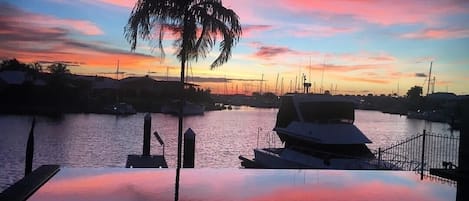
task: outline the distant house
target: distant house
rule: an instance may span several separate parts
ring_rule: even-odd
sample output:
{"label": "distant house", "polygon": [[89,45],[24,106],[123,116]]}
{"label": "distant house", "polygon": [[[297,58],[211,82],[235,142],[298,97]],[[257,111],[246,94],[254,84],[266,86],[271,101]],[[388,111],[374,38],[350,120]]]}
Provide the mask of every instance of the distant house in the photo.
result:
{"label": "distant house", "polygon": [[434,93],[427,95],[427,99],[430,101],[440,102],[444,102],[453,101],[458,99],[458,97],[457,95],[453,93],[443,92],[437,92],[435,93]]}
{"label": "distant house", "polygon": [[35,86],[45,86],[48,84],[44,80],[39,78],[35,78],[28,73],[29,72],[21,71],[4,71],[0,72],[0,78],[1,82],[7,86],[20,86],[25,84],[26,83],[31,83]]}
{"label": "distant house", "polygon": [[92,87],[90,87],[94,90],[115,90],[119,88],[119,84],[118,80],[115,80],[111,78],[103,77],[95,77],[94,81],[93,79],[92,82]]}
{"label": "distant house", "polygon": [[90,96],[91,97],[98,98],[107,102],[111,101],[117,101],[115,100],[119,98],[117,94],[119,89],[119,84],[118,80],[115,80],[111,78],[106,77],[102,77],[94,76],[92,77],[81,77],[83,78],[91,83]]}
{"label": "distant house", "polygon": [[452,93],[442,92],[436,92],[438,93],[433,93],[426,96],[425,107],[433,110],[444,109],[451,110],[455,108],[457,104],[457,102],[459,98],[456,94]]}
{"label": "distant house", "polygon": [[[144,76],[142,77],[130,77],[120,80],[120,88],[123,93],[130,96],[140,96],[144,95],[151,96],[157,96],[165,98],[174,98],[178,97],[180,86],[180,81],[158,81],[148,76]],[[186,87],[190,88],[194,88],[198,86],[194,84],[189,83],[185,83]]]}
{"label": "distant house", "polygon": [[31,79],[28,75],[27,77],[27,73],[23,71],[3,71],[1,72],[0,73],[0,80],[2,80],[8,85],[22,85],[28,80],[30,81]]}

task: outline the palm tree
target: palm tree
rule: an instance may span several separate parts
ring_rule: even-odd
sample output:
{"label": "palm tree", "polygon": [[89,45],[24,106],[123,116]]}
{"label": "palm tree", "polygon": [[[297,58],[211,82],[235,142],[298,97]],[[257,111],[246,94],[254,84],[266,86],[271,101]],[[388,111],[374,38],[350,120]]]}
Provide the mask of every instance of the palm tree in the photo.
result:
{"label": "palm tree", "polygon": [[53,64],[49,66],[48,65],[48,69],[52,74],[57,75],[69,74],[70,72],[71,71],[67,68],[68,66],[69,65],[62,63],[55,63]]}
{"label": "palm tree", "polygon": [[[221,0],[138,0],[135,5],[131,13],[127,24],[124,30],[126,38],[131,45],[131,50],[135,50],[137,45],[137,39],[141,38],[144,40],[156,40],[158,48],[164,57],[163,42],[165,32],[170,32],[177,37],[174,43],[177,58],[181,61],[181,71],[180,78],[181,96],[178,129],[178,143],[177,170],[179,170],[181,163],[182,135],[182,128],[183,114],[182,110],[184,102],[184,80],[186,63],[193,60],[197,61],[200,58],[204,58],[216,43],[216,38],[221,36],[220,49],[220,53],[210,67],[212,69],[222,65],[227,62],[231,55],[231,49],[238,41],[242,31],[237,14],[232,10],[224,7]],[[178,184],[178,175],[176,181]]]}

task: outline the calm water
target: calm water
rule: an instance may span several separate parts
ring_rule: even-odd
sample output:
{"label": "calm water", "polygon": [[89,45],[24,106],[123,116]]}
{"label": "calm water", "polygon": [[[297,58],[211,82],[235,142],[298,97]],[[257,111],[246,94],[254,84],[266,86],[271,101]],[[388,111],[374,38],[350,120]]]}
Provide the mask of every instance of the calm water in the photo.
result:
{"label": "calm water", "polygon": [[[140,154],[142,150],[143,126],[143,113],[125,117],[109,115],[85,114],[72,114],[66,115],[59,119],[52,119],[38,116],[35,131],[35,151],[33,168],[46,164],[57,164],[68,167],[125,167],[127,154]],[[184,129],[191,128],[196,132],[196,158],[195,164],[196,168],[212,167],[217,168],[240,167],[239,155],[253,155],[252,149],[256,147],[281,146],[279,140],[272,132],[275,122],[277,109],[259,109],[247,107],[242,107],[237,110],[231,110],[206,112],[204,116],[189,117],[185,118]],[[363,111],[357,110],[355,124],[375,143],[368,145],[372,149],[389,146],[389,144],[420,132],[425,128],[435,133],[450,134],[449,125],[437,123],[426,123],[425,121],[408,119],[404,116],[385,114],[374,111]],[[0,115],[0,190],[2,190],[22,177],[24,169],[25,153],[27,138],[32,120],[31,116]],[[177,118],[173,116],[154,113],[152,117],[152,131],[157,131],[162,137],[166,145],[165,154],[169,167],[175,167],[177,143]],[[152,136],[152,154],[162,154],[162,149],[157,143],[156,139]]]}

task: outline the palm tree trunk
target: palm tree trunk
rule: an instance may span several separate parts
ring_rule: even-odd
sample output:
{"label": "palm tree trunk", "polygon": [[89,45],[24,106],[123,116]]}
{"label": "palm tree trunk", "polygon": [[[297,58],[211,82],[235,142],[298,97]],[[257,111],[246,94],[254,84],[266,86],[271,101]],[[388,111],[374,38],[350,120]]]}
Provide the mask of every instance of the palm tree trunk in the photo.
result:
{"label": "palm tree trunk", "polygon": [[183,133],[182,135],[183,129],[183,109],[185,101],[184,85],[185,69],[185,67],[186,59],[184,55],[181,60],[180,90],[181,90],[179,95],[180,95],[179,109],[178,122],[178,135],[177,156],[176,174],[175,189],[175,201],[178,201],[179,189],[180,172],[182,155],[182,141]]}
{"label": "palm tree trunk", "polygon": [[[183,33],[183,40],[181,54],[181,63],[180,86],[180,100],[179,104],[178,127],[178,136],[177,159],[176,171],[175,192],[175,201],[178,201],[179,193],[180,170],[181,166],[182,155],[183,121],[183,109],[185,102],[184,82],[185,74],[185,68],[187,56],[186,51],[187,37],[185,36],[186,30],[186,25],[184,22]],[[186,18],[184,18],[185,20],[186,22]]]}

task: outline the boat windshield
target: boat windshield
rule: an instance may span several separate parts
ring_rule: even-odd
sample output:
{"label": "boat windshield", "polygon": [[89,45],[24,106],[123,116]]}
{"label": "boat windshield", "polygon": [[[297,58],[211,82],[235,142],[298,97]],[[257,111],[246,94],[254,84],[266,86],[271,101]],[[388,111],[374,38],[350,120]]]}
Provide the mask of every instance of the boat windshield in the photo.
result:
{"label": "boat windshield", "polygon": [[299,104],[299,108],[304,121],[306,122],[323,123],[353,123],[354,119],[354,108],[353,103],[349,102],[303,102]]}

